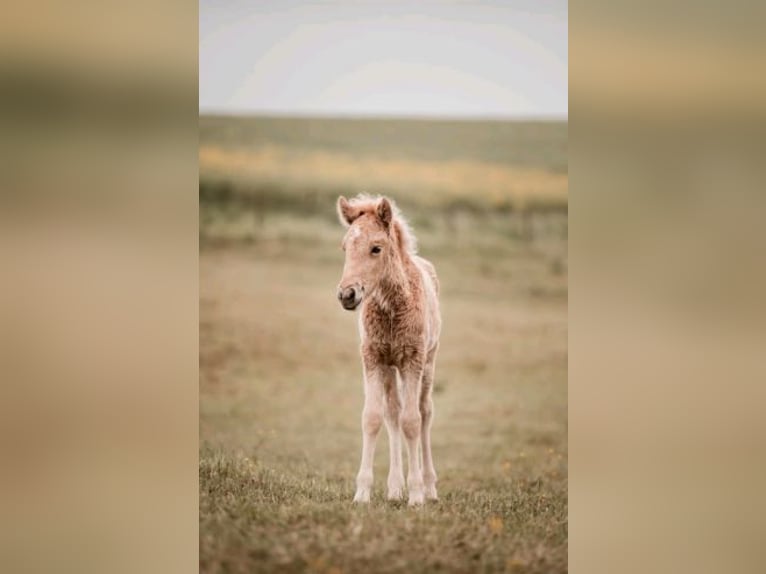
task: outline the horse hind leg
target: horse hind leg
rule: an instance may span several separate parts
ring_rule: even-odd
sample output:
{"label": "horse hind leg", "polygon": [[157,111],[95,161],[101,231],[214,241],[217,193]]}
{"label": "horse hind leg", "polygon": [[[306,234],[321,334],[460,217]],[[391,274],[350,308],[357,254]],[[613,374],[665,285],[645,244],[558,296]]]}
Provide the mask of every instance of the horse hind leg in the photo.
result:
{"label": "horse hind leg", "polygon": [[423,462],[423,475],[425,495],[427,499],[438,500],[436,486],[437,476],[434,468],[431,449],[431,428],[434,412],[432,396],[435,368],[436,348],[428,353],[424,370],[420,398],[420,411],[422,419],[421,436],[421,442]]}
{"label": "horse hind leg", "polygon": [[419,505],[424,503],[424,485],[419,450],[422,425],[422,417],[419,406],[419,402],[423,370],[422,364],[413,364],[406,365],[401,369],[402,381],[402,412],[400,416],[401,429],[407,447],[408,461],[408,473],[407,477],[408,499],[408,505]]}

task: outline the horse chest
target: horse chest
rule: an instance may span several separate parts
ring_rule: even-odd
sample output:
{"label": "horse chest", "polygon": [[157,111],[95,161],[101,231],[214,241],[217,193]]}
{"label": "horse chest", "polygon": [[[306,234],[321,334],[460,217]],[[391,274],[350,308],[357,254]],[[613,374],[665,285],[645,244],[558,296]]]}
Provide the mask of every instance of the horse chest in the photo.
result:
{"label": "horse chest", "polygon": [[367,351],[379,361],[386,364],[399,365],[408,360],[420,350],[421,345],[417,330],[401,316],[378,309],[365,312],[360,325],[363,337],[363,345]]}

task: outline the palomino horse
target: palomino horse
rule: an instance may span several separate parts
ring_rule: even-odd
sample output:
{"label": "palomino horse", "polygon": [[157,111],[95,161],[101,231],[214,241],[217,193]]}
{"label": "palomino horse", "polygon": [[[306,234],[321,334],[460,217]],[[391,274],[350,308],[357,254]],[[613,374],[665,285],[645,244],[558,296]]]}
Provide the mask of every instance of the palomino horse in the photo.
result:
{"label": "palomino horse", "polygon": [[[436,479],[431,450],[430,432],[433,415],[432,387],[441,325],[438,297],[439,286],[433,264],[416,255],[415,238],[393,202],[384,197],[374,198],[361,195],[351,200],[339,196],[337,208],[341,223],[348,228],[342,244],[345,255],[345,264],[337,295],[344,309],[354,310],[361,306],[359,322],[365,398],[362,419],[363,447],[354,502],[369,502],[373,478],[373,462],[376,439],[384,421],[389,435],[390,463],[387,485],[388,500],[401,499],[404,491],[400,437],[403,433],[408,452],[408,504],[422,504],[425,498],[437,500]],[[422,469],[419,451],[422,446]]]}

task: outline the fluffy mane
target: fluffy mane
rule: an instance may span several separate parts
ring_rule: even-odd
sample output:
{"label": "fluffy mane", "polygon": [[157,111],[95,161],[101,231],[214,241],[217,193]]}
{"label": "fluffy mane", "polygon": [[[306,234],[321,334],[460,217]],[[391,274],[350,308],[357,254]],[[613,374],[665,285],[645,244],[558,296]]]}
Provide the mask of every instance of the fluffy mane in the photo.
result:
{"label": "fluffy mane", "polygon": [[[391,206],[392,214],[392,227],[403,250],[410,255],[415,255],[417,252],[417,242],[414,234],[409,224],[402,214],[395,201],[390,198],[379,195],[373,196],[365,193],[361,193],[354,197],[348,200],[349,206],[357,212],[354,218],[370,213],[375,214],[381,201],[386,198]],[[339,214],[343,225],[348,225],[344,220],[343,214]]]}

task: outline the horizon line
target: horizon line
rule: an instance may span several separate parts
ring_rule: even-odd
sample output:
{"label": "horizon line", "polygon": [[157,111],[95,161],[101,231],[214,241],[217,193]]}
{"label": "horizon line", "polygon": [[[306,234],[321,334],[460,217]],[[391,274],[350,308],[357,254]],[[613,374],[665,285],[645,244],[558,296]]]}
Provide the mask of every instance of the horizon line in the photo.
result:
{"label": "horizon line", "polygon": [[286,119],[386,120],[467,121],[521,121],[544,122],[568,122],[568,112],[560,115],[554,114],[505,115],[495,114],[467,114],[453,115],[418,113],[399,113],[335,112],[307,111],[301,110],[293,112],[277,110],[238,110],[206,109],[198,108],[198,116],[221,117],[242,117]]}

